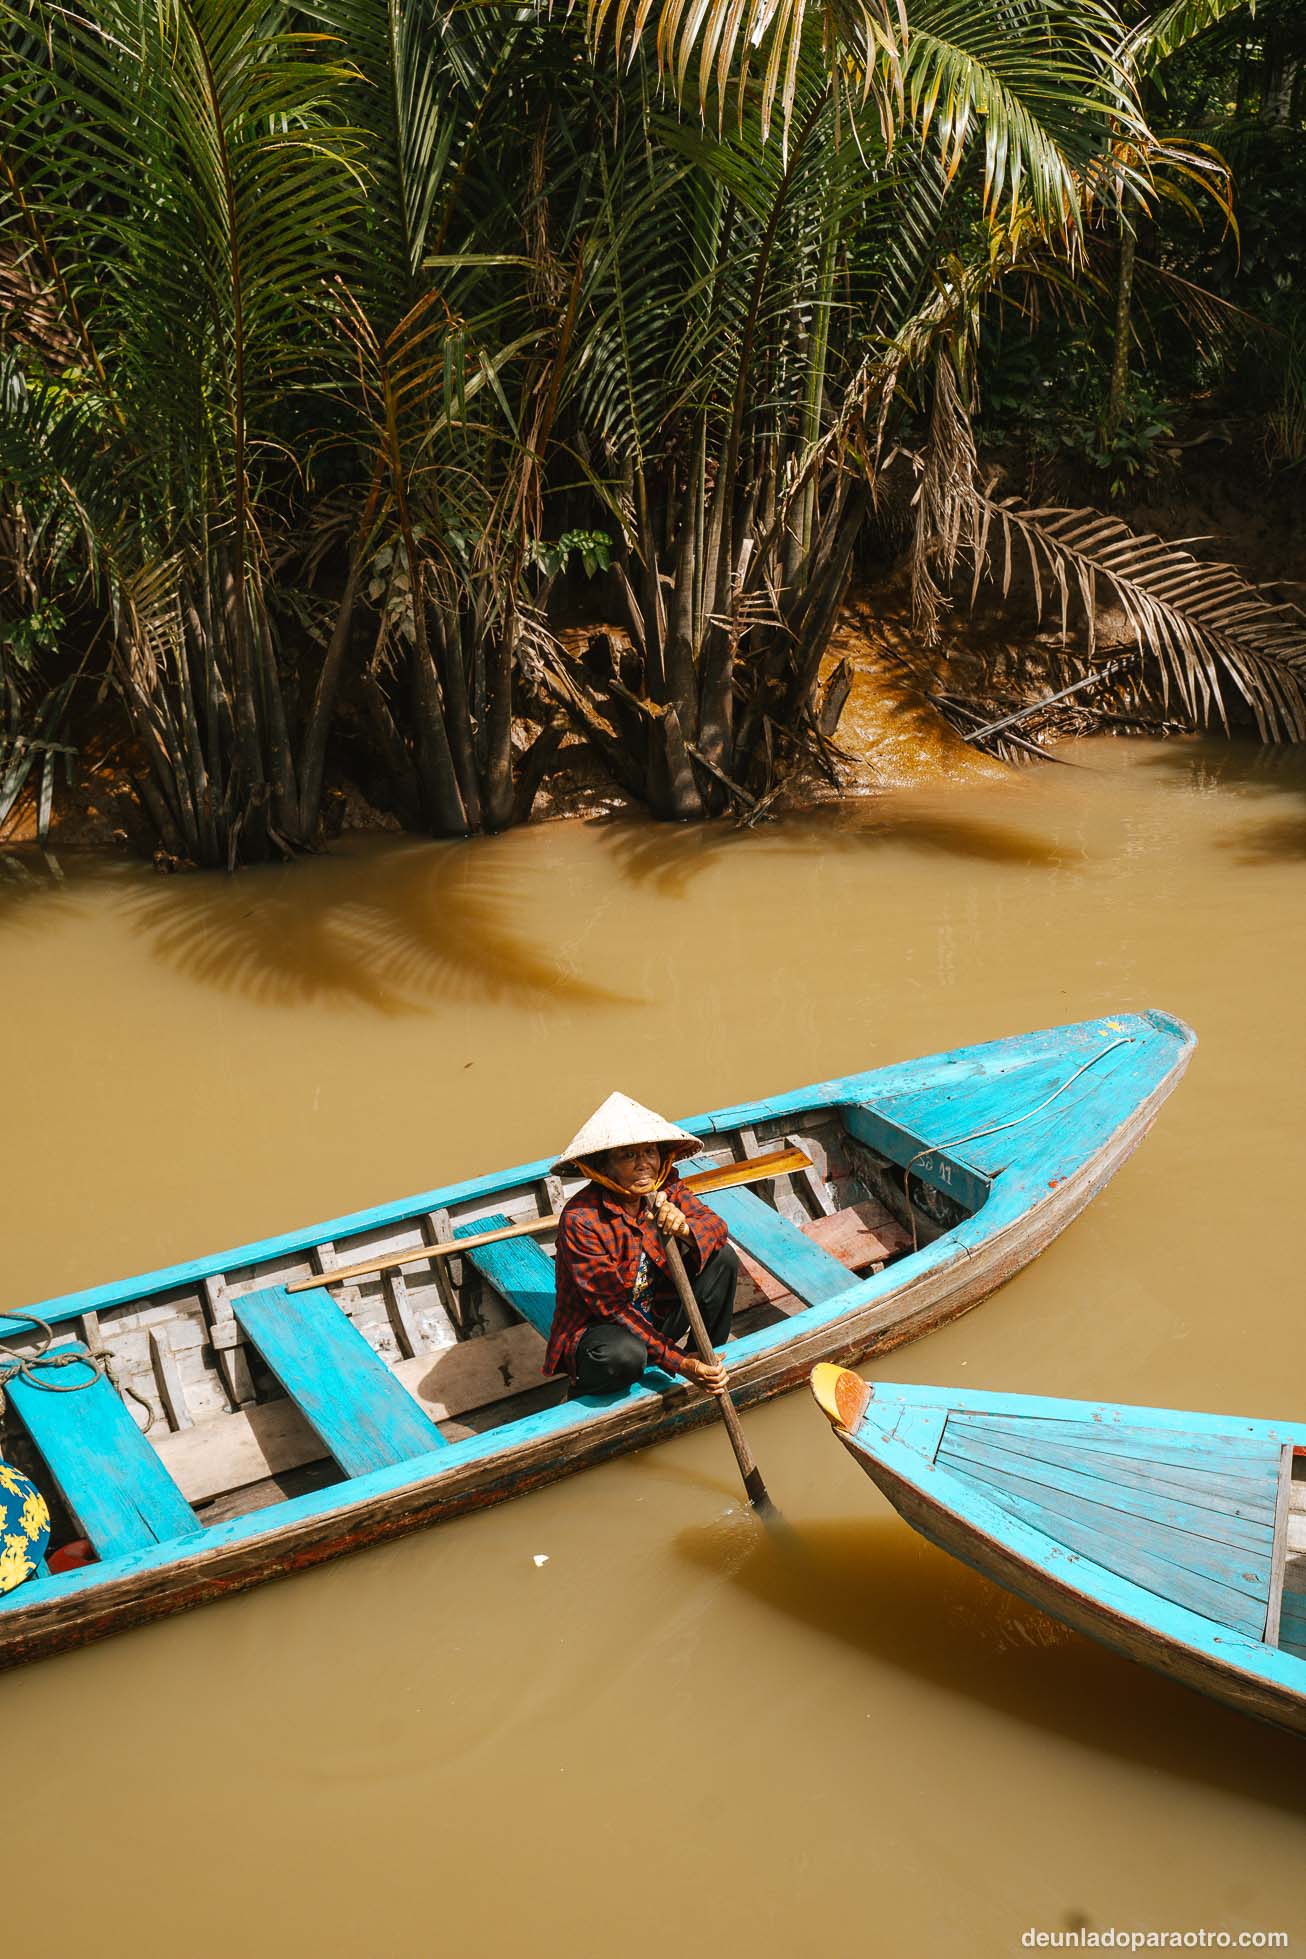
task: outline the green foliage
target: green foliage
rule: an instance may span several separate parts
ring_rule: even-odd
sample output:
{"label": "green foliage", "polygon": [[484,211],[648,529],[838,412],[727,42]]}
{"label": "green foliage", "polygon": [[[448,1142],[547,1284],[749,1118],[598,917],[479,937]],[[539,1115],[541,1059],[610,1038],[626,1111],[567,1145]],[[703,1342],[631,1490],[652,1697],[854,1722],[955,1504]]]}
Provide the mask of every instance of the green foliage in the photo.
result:
{"label": "green foliage", "polygon": [[568,530],[553,543],[532,538],[526,548],[526,564],[540,568],[550,580],[566,571],[573,552],[579,557],[584,576],[589,579],[611,568],[613,543],[609,532],[596,530]]}
{"label": "green foliage", "polygon": [[0,675],[4,672],[6,659],[23,672],[29,671],[40,654],[55,649],[66,622],[62,609],[52,601],[45,599],[37,601],[24,616],[10,621],[0,620]]}
{"label": "green foliage", "polygon": [[[814,686],[859,527],[894,453],[913,458],[920,591],[935,534],[954,548],[975,473],[966,402],[982,403],[984,436],[1022,436],[1126,492],[1162,466],[1174,435],[1170,402],[1256,367],[1283,457],[1301,453],[1299,369],[1227,325],[1250,300],[1283,350],[1299,346],[1306,168],[1294,64],[1300,0],[1267,0],[1254,25],[1222,0],[1188,0],[1125,22],[1099,0],[859,0],[811,11],[798,0],[668,0],[651,11],[437,8],[431,0],[0,0],[6,38],[0,97],[0,608],[11,621],[0,648],[16,672],[78,631],[125,705],[141,759],[141,795],[169,849],[215,866],[311,843],[341,689],[404,818],[446,835],[499,827],[514,815],[512,716],[523,700],[542,723],[564,713],[653,806],[689,815],[728,794],[763,802],[813,729]],[[613,570],[639,665],[608,700],[555,660],[541,604],[554,580]],[[1140,236],[1125,410],[1103,436],[1122,209]],[[1224,144],[1240,181],[1241,242],[1193,189],[1220,174],[1202,145]],[[1175,139],[1159,148],[1141,108],[1143,91]]]}

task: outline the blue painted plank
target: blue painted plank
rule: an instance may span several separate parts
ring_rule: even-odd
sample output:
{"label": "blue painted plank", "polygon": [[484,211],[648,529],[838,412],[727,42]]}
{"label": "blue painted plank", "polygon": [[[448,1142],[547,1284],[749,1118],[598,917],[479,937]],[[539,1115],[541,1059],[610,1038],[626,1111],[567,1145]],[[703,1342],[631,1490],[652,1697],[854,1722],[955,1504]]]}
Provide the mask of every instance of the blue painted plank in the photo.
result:
{"label": "blue painted plank", "polygon": [[926,1130],[906,1127],[869,1103],[847,1104],[841,1112],[845,1128],[854,1139],[905,1169],[910,1163],[912,1175],[954,1199],[972,1213],[984,1205],[989,1193],[989,1181],[973,1169],[960,1157],[929,1146],[943,1141],[953,1125],[947,1120]]}
{"label": "blue painted plank", "polygon": [[856,1275],[751,1190],[740,1188],[702,1194],[702,1201],[724,1221],[732,1238],[754,1259],[808,1305],[821,1305],[847,1292],[859,1282]]}
{"label": "blue painted plank", "polygon": [[[1107,1508],[1255,1551],[1263,1549],[1272,1542],[1272,1523],[1249,1517],[1231,1516],[1138,1489],[1127,1489],[1077,1472],[1013,1457],[1009,1453],[978,1445],[969,1445],[955,1459],[958,1467],[979,1473],[1016,1474],[1031,1484],[1083,1497]],[[938,1459],[954,1458],[946,1438]]]}
{"label": "blue painted plank", "polygon": [[[681,1120],[681,1126],[706,1139],[742,1125],[789,1118],[812,1108],[875,1101],[912,1089],[952,1091],[961,1073],[998,1077],[1052,1054],[1082,1057],[1121,1027],[1153,1056],[1158,1078],[1181,1063],[1195,1042],[1191,1030],[1171,1016],[1155,1011],[1114,1016],[1111,1024],[1097,1020],[1017,1036],[833,1078],[790,1092]],[[198,1258],[37,1302],[33,1310],[50,1324],[197,1283],[208,1274],[246,1269],[328,1241],[339,1243],[440,1208],[535,1183],[551,1166],[548,1158],[479,1176]],[[0,1337],[19,1336],[32,1329],[16,1308],[10,1317],[0,1317]],[[1098,1144],[1108,1135],[1117,1112],[1109,1111]]]}
{"label": "blue painted plank", "polygon": [[1181,1464],[1125,1455],[1073,1442],[1062,1444],[1039,1435],[1015,1434],[975,1428],[953,1416],[948,1419],[949,1443],[960,1453],[976,1445],[1000,1450],[1022,1460],[1070,1469],[1119,1487],[1151,1489],[1223,1514],[1250,1515],[1272,1525],[1278,1482],[1277,1464],[1260,1467],[1242,1456],[1228,1463],[1193,1457]]}
{"label": "blue painted plank", "polygon": [[[1223,1575],[1202,1575],[1166,1555],[1173,1541],[1166,1533],[1142,1525],[1132,1533],[1120,1515],[1062,1497],[1063,1509],[1051,1510],[1037,1498],[1036,1487],[991,1470],[975,1478],[988,1498],[1032,1528],[1164,1599],[1257,1638],[1264,1627],[1268,1594],[1268,1553],[1263,1559],[1264,1581],[1262,1586],[1229,1584]],[[973,1472],[940,1452],[939,1466],[966,1477]]]}
{"label": "blue painted plank", "polygon": [[1223,1466],[1236,1475],[1247,1475],[1251,1470],[1277,1473],[1280,1445],[1254,1438],[1220,1434],[1191,1434],[1124,1422],[1107,1426],[1099,1422],[1016,1415],[1007,1416],[959,1412],[952,1417],[959,1426],[979,1432],[1040,1437],[1061,1444],[1071,1444],[1083,1450],[1182,1466],[1198,1463]]}
{"label": "blue painted plank", "polygon": [[1306,1661],[1306,1596],[1285,1592],[1281,1599],[1279,1648],[1286,1652],[1297,1655]]}
{"label": "blue painted plank", "polygon": [[1018,1416],[1053,1420],[1073,1418],[1092,1424],[1106,1434],[1115,1429],[1139,1425],[1193,1436],[1220,1435],[1306,1446],[1306,1424],[1292,1421],[1273,1421],[1188,1410],[1178,1410],[1141,1405],[1098,1402],[915,1383],[876,1382],[873,1391],[874,1398],[910,1406],[942,1406],[952,1412]]}
{"label": "blue painted plank", "polygon": [[[6,1385],[6,1395],[47,1465],[70,1511],[103,1561],[201,1531],[203,1527],[111,1383],[88,1366],[84,1371],[86,1385],[60,1393],[18,1376]],[[56,1375],[62,1389],[84,1370],[65,1367]],[[80,1343],[69,1341],[51,1353],[87,1352]]]}
{"label": "blue painted plank", "polygon": [[[1109,1502],[1064,1491],[1025,1477],[1015,1457],[1007,1474],[953,1455],[945,1446],[939,1456],[955,1473],[1023,1498],[1032,1512],[1057,1520],[1073,1519],[1138,1546],[1177,1565],[1259,1598],[1263,1606],[1268,1599],[1273,1538],[1254,1547],[1233,1543],[1222,1536],[1196,1532],[1115,1509]],[[1041,1527],[1053,1529],[1051,1522]]]}
{"label": "blue painted plank", "polygon": [[235,1317],[347,1477],[356,1477],[423,1456],[446,1445],[440,1431],[383,1363],[326,1289],[289,1294],[281,1286],[231,1298]]}
{"label": "blue painted plank", "polygon": [[[484,1275],[506,1301],[547,1339],[550,1331],[556,1303],[555,1264],[533,1238],[523,1237],[469,1251],[465,1257]],[[514,1222],[505,1215],[492,1215],[455,1227],[454,1238],[461,1238],[505,1227]]]}

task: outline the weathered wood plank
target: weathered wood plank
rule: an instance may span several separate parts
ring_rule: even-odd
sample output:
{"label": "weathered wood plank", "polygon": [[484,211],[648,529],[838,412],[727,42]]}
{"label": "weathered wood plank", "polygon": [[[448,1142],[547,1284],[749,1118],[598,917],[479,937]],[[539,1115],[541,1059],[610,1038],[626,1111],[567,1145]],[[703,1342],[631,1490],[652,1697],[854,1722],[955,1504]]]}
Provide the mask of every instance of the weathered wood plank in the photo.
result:
{"label": "weathered wood plank", "polygon": [[958,1449],[976,1447],[999,1449],[1014,1456],[1074,1470],[1108,1484],[1151,1489],[1228,1514],[1253,1514],[1259,1521],[1272,1522],[1278,1466],[1271,1454],[1259,1464],[1241,1456],[1228,1463],[1195,1455],[1182,1462],[1165,1462],[1077,1443],[1065,1445],[1044,1436],[971,1429],[953,1418],[949,1424],[951,1444]]}
{"label": "weathered wood plank", "polygon": [[[995,1470],[978,1479],[991,1500],[1036,1530],[1158,1596],[1258,1639],[1263,1626],[1268,1582],[1268,1555],[1263,1561],[1265,1584],[1257,1593],[1200,1575],[1164,1556],[1158,1547],[1163,1540],[1105,1526],[1111,1512],[1050,1511],[1030,1487]],[[958,1474],[958,1464],[940,1453],[939,1466]]]}
{"label": "weathered wood plank", "polygon": [[[103,1561],[198,1532],[202,1525],[136,1424],[119,1394],[104,1375],[96,1376],[88,1364],[84,1371],[86,1384],[74,1391],[55,1392],[19,1377],[7,1383],[6,1396],[43,1458],[67,1506]],[[65,1367],[58,1374],[62,1390],[84,1370]],[[85,1353],[81,1343],[70,1341],[51,1351]]]}
{"label": "weathered wood plank", "polygon": [[892,1430],[897,1440],[912,1448],[930,1462],[934,1461],[945,1431],[946,1419],[944,1411],[916,1408],[902,1411]]}
{"label": "weathered wood plank", "polygon": [[808,1304],[824,1304],[856,1283],[854,1275],[838,1260],[822,1249],[807,1233],[782,1218],[749,1189],[716,1191],[701,1199],[722,1218],[737,1244]]}
{"label": "weathered wood plank", "polygon": [[159,1393],[171,1427],[174,1431],[189,1428],[193,1423],[188,1407],[185,1390],[172,1346],[168,1328],[150,1328],[149,1341]]}
{"label": "weathered wood plank", "polygon": [[[199,1423],[186,1433],[161,1436],[155,1446],[160,1457],[185,1496],[195,1504],[323,1458],[326,1453],[322,1441],[292,1400],[279,1399]],[[549,1378],[543,1374],[544,1343],[532,1327],[516,1325],[482,1338],[459,1343],[400,1362],[393,1370],[394,1377],[432,1421],[444,1424],[507,1396],[536,1390]]]}
{"label": "weathered wood plank", "polygon": [[996,1449],[969,1446],[955,1452],[946,1434],[939,1460],[946,1454],[956,1472],[1013,1475],[1031,1484],[1083,1498],[1096,1505],[1250,1550],[1268,1553],[1272,1537],[1272,1511],[1264,1522],[1178,1501],[1139,1489],[1123,1488],[1080,1473],[1017,1457]]}
{"label": "weathered wood plank", "polygon": [[952,1416],[959,1427],[982,1432],[1033,1437],[1044,1435],[1051,1441],[1090,1450],[1183,1466],[1195,1458],[1225,1464],[1235,1474],[1245,1473],[1247,1465],[1276,1476],[1280,1443],[1252,1437],[1195,1432],[1191,1434],[1122,1421],[1111,1423],[1052,1419],[1048,1417],[1000,1416],[955,1409]]}
{"label": "weathered wood plank", "polygon": [[845,1125],[854,1139],[903,1168],[910,1166],[912,1175],[955,1199],[971,1213],[979,1209],[988,1197],[989,1181],[956,1156],[944,1154],[929,1147],[933,1139],[914,1132],[866,1103],[852,1103],[843,1110]]}
{"label": "weathered wood plank", "polygon": [[[467,1254],[468,1261],[481,1272],[502,1298],[545,1338],[549,1335],[556,1301],[554,1264],[534,1238],[522,1237],[482,1246]],[[512,1222],[503,1215],[480,1219],[455,1229],[455,1240],[500,1228]]]}
{"label": "weathered wood plank", "polygon": [[868,1199],[812,1220],[803,1228],[816,1244],[857,1274],[911,1250],[911,1234],[876,1200]]}
{"label": "weathered wood plank", "polygon": [[1000,1472],[959,1469],[953,1458],[939,1454],[939,1465],[986,1488],[994,1500],[1009,1508],[1015,1500],[1023,1502],[1022,1517],[1055,1538],[1064,1522],[1074,1521],[1180,1568],[1261,1601],[1263,1609],[1269,1590],[1271,1562],[1269,1546],[1254,1550],[1122,1513],[1086,1499],[1012,1477],[999,1478]]}
{"label": "weathered wood plank", "polygon": [[1290,1444],[1282,1448],[1277,1483],[1274,1534],[1268,1602],[1263,1636],[1267,1644],[1272,1646],[1278,1643],[1285,1573],[1289,1551],[1288,1523],[1293,1480],[1294,1450]]}
{"label": "weathered wood plank", "polygon": [[233,1311],[260,1353],[347,1476],[359,1476],[406,1461],[445,1446],[438,1429],[415,1404],[326,1290],[290,1295],[283,1287],[271,1287],[233,1299]]}

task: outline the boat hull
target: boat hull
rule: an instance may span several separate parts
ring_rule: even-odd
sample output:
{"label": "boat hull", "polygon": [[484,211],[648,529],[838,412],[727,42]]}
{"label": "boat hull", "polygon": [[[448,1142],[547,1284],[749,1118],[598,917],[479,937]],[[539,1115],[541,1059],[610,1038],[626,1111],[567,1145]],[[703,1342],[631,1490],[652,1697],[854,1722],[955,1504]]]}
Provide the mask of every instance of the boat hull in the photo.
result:
{"label": "boat hull", "polygon": [[[620,1398],[574,1400],[404,1462],[120,1558],[35,1583],[0,1602],[0,1667],[21,1663],[183,1610],[530,1491],[579,1469],[690,1430],[715,1419],[713,1399],[663,1375],[651,1374]],[[1056,1176],[1042,1176],[1047,1164],[1032,1152],[994,1180],[987,1200],[965,1223],[830,1302],[791,1314],[783,1323],[735,1341],[728,1350],[736,1405],[745,1407],[801,1384],[819,1360],[851,1362],[881,1355],[956,1318],[995,1291],[1065,1229],[1139,1144],[1188,1063],[1192,1034],[1165,1016],[1148,1016],[1160,1043],[1147,1089],[1123,1106],[1103,1106],[1077,1143],[1063,1146]],[[783,1121],[785,1098],[752,1107]],[[738,1119],[738,1110],[699,1120],[700,1129]]]}
{"label": "boat hull", "polygon": [[933,1544],[1071,1628],[1215,1700],[1300,1735],[1306,1735],[1306,1688],[1263,1677],[1229,1660],[1222,1660],[1107,1605],[1102,1599],[1053,1575],[1034,1559],[1019,1557],[1002,1541],[984,1532],[971,1520],[926,1499],[914,1482],[881,1463],[863,1465],[904,1520]]}
{"label": "boat hull", "polygon": [[[1275,1631],[1283,1582],[1293,1461],[1306,1451],[1306,1426],[902,1384],[871,1388],[857,1377],[818,1370],[812,1387],[848,1451],[908,1524],[937,1547],[1083,1634],[1229,1706],[1306,1735],[1306,1660],[1301,1645],[1281,1646]],[[1076,1445],[1051,1439],[1058,1433],[1090,1437],[1076,1463]],[[1098,1485],[1097,1512],[1084,1494]]]}

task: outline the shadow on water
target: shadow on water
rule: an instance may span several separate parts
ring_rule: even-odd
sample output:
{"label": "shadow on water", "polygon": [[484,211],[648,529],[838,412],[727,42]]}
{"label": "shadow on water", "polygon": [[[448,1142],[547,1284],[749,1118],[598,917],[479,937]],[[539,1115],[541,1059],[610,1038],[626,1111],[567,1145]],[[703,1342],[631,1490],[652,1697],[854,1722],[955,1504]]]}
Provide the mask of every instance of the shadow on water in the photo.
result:
{"label": "shadow on water", "polygon": [[33,924],[46,925],[51,917],[68,909],[68,887],[56,860],[48,854],[29,849],[11,849],[0,847],[0,929]]}
{"label": "shadow on water", "polygon": [[434,999],[482,1000],[510,1005],[622,1005],[626,997],[592,983],[511,929],[516,880],[509,864],[498,865],[481,852],[457,845],[402,848],[303,865],[247,869],[230,881],[208,875],[143,885],[128,901],[134,925],[147,935],[152,951],[185,978],[270,1005],[353,1004],[389,1015],[419,1013]]}
{"label": "shadow on water", "polygon": [[[1198,795],[1222,794],[1229,799],[1272,796],[1288,807],[1252,826],[1243,826],[1226,837],[1223,846],[1239,865],[1258,867],[1306,860],[1306,744],[1257,745],[1246,741],[1221,742],[1179,743],[1148,758],[1144,766],[1151,771],[1179,777]],[[1290,807],[1295,798],[1300,807]]]}
{"label": "shadow on water", "polygon": [[790,860],[807,851],[828,866],[840,857],[861,857],[869,848],[886,847],[963,862],[1053,870],[1085,861],[1084,853],[1029,829],[984,818],[963,809],[924,808],[903,797],[885,797],[870,806],[866,800],[780,818],[763,829],[750,830],[722,821],[690,829],[673,829],[666,825],[634,826],[626,818],[596,827],[618,872],[629,881],[673,898],[683,894],[695,876],[740,850],[775,854]]}
{"label": "shadow on water", "polygon": [[697,1567],[709,1569],[805,1629],[838,1641],[872,1662],[1081,1746],[1306,1815],[1298,1739],[1242,1716],[1074,1633],[921,1540],[895,1519],[823,1522],[741,1534],[720,1524],[683,1531],[676,1540],[678,1551]]}

